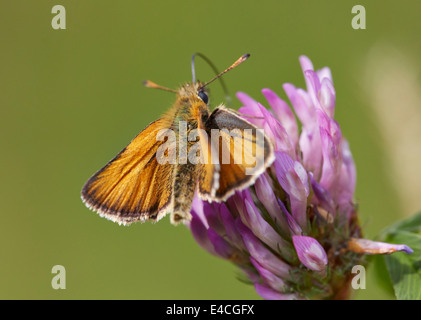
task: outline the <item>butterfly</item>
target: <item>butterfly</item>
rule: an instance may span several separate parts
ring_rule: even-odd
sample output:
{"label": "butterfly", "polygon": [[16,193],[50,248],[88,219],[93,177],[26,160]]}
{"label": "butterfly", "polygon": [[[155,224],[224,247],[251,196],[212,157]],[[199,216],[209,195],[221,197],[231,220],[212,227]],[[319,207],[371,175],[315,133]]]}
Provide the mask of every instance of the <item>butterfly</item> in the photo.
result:
{"label": "butterfly", "polygon": [[228,68],[206,83],[196,82],[193,68],[193,81],[185,83],[177,90],[168,89],[149,81],[144,82],[146,87],[156,88],[176,93],[176,100],[172,108],[159,119],[151,123],[132,140],[123,150],[87,181],[82,190],[81,197],[86,206],[109,220],[125,225],[135,222],[148,220],[156,222],[169,213],[171,224],[188,223],[191,219],[190,209],[196,192],[202,200],[219,202],[226,201],[235,191],[245,189],[254,183],[257,178],[274,160],[273,146],[263,132],[241,116],[238,112],[220,105],[210,113],[207,85],[247,59],[249,54],[241,57]]}

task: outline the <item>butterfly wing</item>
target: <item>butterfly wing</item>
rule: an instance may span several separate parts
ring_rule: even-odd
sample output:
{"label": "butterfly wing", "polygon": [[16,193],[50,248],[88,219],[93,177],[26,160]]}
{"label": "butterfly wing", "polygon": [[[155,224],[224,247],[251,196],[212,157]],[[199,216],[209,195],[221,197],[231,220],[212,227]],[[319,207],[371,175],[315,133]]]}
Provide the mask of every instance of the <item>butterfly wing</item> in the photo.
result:
{"label": "butterfly wing", "polygon": [[[208,146],[201,146],[214,154],[217,150],[217,165],[215,165],[215,155],[210,156],[209,159],[213,160],[213,164],[204,164],[199,179],[198,192],[203,200],[224,201],[230,197],[237,190],[242,190],[253,184],[259,175],[264,172],[267,167],[271,165],[274,160],[273,148],[270,142],[263,133],[252,124],[231,110],[220,107],[214,110],[205,123],[206,131],[208,135]],[[218,136],[215,134],[219,132]]]}
{"label": "butterfly wing", "polygon": [[210,201],[215,200],[215,194],[219,180],[220,169],[219,160],[217,156],[217,152],[213,151],[212,145],[210,142],[210,137],[203,124],[203,128],[199,132],[201,147],[203,154],[204,163],[199,164],[201,167],[198,179],[198,192],[200,196],[203,200]]}
{"label": "butterfly wing", "polygon": [[173,166],[169,164],[160,164],[156,156],[158,148],[165,141],[157,141],[157,136],[159,131],[166,128],[166,119],[159,119],[148,126],[133,139],[130,144],[105,166],[91,177],[82,189],[82,199],[87,206],[110,220],[123,224],[129,224],[133,222],[149,220],[156,221],[163,217],[171,206],[172,200]]}

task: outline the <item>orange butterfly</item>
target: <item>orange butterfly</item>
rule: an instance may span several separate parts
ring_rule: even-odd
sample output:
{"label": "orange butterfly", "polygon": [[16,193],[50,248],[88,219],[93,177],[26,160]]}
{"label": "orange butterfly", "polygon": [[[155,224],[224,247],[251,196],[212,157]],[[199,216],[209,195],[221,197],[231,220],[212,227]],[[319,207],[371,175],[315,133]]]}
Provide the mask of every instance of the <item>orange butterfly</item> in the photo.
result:
{"label": "orange butterfly", "polygon": [[144,83],[147,87],[157,88],[176,93],[176,101],[172,108],[160,119],[153,122],[137,135],[126,148],[87,181],[82,190],[82,199],[87,206],[106,218],[124,225],[139,221],[157,221],[171,212],[171,223],[188,222],[191,218],[190,211],[193,198],[196,191],[203,200],[223,202],[237,190],[241,190],[253,184],[256,179],[274,160],[273,147],[261,130],[242,118],[234,111],[219,105],[211,114],[208,105],[208,95],[205,87],[210,83],[248,58],[248,53],[240,58],[226,70],[205,84],[195,80],[193,71],[193,82],[185,84],[177,90],[172,90],[148,81]]}

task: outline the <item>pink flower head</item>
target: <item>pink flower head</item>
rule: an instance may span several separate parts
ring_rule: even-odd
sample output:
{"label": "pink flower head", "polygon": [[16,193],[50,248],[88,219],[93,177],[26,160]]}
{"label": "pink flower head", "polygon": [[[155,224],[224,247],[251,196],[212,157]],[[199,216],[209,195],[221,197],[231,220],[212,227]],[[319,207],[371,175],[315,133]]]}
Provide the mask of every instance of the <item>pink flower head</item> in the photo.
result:
{"label": "pink flower head", "polygon": [[[243,105],[239,110],[247,120],[264,129],[266,135],[274,146],[275,160],[270,168],[257,179],[254,186],[236,193],[223,204],[211,203],[194,198],[190,228],[194,237],[201,247],[213,254],[236,264],[252,281],[258,294],[265,299],[321,299],[336,298],[350,282],[352,265],[363,263],[363,254],[387,254],[399,251],[411,253],[411,249],[404,245],[394,245],[362,239],[354,199],[356,179],[356,170],[348,142],[343,137],[339,123],[334,120],[336,96],[330,69],[326,67],[315,71],[311,62],[307,57],[301,55],[300,60],[307,88],[302,90],[289,83],[282,85],[292,107],[269,88],[261,90],[271,110],[241,91],[236,95]],[[297,118],[302,124],[298,130]]]}

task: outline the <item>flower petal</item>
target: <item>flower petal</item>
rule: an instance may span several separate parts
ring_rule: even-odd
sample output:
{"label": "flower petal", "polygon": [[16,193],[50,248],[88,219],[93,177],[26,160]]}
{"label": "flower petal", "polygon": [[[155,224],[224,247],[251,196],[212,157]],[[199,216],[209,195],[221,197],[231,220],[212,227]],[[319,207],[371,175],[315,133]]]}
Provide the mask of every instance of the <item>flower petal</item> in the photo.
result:
{"label": "flower petal", "polygon": [[263,119],[264,118],[260,124],[261,128],[263,128],[264,132],[271,141],[274,146],[276,151],[284,152],[290,155],[294,159],[296,158],[295,153],[295,148],[293,143],[290,137],[283,126],[281,124],[264,106],[258,103],[258,107],[260,108]]}
{"label": "flower petal", "polygon": [[294,115],[287,103],[279,97],[276,93],[269,89],[265,88],[266,89],[262,89],[262,92],[269,104],[273,110],[277,118],[285,129],[289,136],[292,140],[295,146],[298,142],[298,128],[296,120]]}
{"label": "flower petal", "polygon": [[302,230],[295,220],[294,219],[290,214],[281,200],[277,199],[279,205],[287,220],[288,225],[290,230],[290,234],[293,235],[302,235]]}
{"label": "flower petal", "polygon": [[280,278],[264,268],[252,257],[250,257],[250,260],[261,276],[266,284],[275,290],[279,291],[283,291],[285,288],[285,282]]}
{"label": "flower petal", "polygon": [[325,78],[324,78],[321,83],[320,96],[320,103],[324,110],[330,118],[334,118],[335,104],[336,97],[335,93],[335,90],[332,83],[329,79]]}
{"label": "flower petal", "polygon": [[318,241],[312,237],[304,236],[296,236],[291,237],[293,238],[293,243],[296,249],[299,260],[308,268],[312,270],[320,272],[324,272],[328,263],[327,255],[325,251]]}
{"label": "flower petal", "polygon": [[310,180],[311,184],[315,197],[317,200],[316,204],[318,204],[324,209],[328,211],[329,213],[334,214],[336,213],[335,207],[335,203],[329,192],[320,185],[314,178],[312,173],[310,172],[309,177],[310,175]]}
{"label": "flower petal", "polygon": [[193,199],[191,208],[192,214],[196,215],[198,219],[199,219],[207,230],[209,227],[204,211],[204,203],[206,203],[202,201],[197,193],[196,193]]}
{"label": "flower petal", "polygon": [[245,107],[249,107],[257,112],[260,110],[257,105],[258,104],[257,101],[252,98],[247,94],[243,92],[237,92],[236,95],[237,98],[242,102]]}
{"label": "flower petal", "polygon": [[225,231],[228,238],[231,242],[239,248],[243,249],[244,250],[246,249],[242,239],[241,235],[238,231],[235,224],[235,220],[225,204],[222,204],[220,208],[220,212],[222,223],[223,223],[225,227]]}
{"label": "flower petal", "polygon": [[322,107],[319,100],[319,93],[321,88],[321,84],[319,79],[316,73],[312,70],[308,70],[304,72],[307,85],[307,90],[316,109],[322,109]]}
{"label": "flower petal", "polygon": [[269,181],[270,181],[264,173],[255,181],[255,188],[256,194],[258,198],[268,212],[272,220],[277,223],[280,227],[282,231],[286,232],[288,235],[289,231],[287,222],[284,216],[281,211],[279,206],[277,202],[277,199],[274,193],[273,188]]}
{"label": "flower petal", "polygon": [[216,203],[212,203],[204,202],[203,205],[203,211],[207,222],[210,228],[217,232],[217,233],[221,235],[225,233],[225,229],[219,215],[220,210],[219,209],[220,204]]}
{"label": "flower petal", "polygon": [[310,97],[307,92],[302,89],[297,89],[293,84],[285,83],[283,87],[299,119],[302,123],[304,127],[314,127],[315,125],[314,123],[316,119],[316,115],[315,110]]}
{"label": "flower petal", "polygon": [[268,300],[302,300],[298,294],[286,294],[278,292],[264,285],[257,283],[255,285],[255,289],[256,291],[263,299]]}
{"label": "flower petal", "polygon": [[356,169],[354,161],[352,155],[350,151],[348,142],[343,138],[341,147],[342,149],[342,158],[343,158],[340,176],[337,182],[337,196],[336,200],[338,204],[339,208],[339,212],[346,214],[348,219],[350,219],[350,215],[353,207],[352,204],[354,199],[354,195],[356,182]]}
{"label": "flower petal", "polygon": [[275,251],[282,250],[286,255],[291,251],[287,249],[291,246],[276,232],[268,222],[264,220],[258,208],[254,204],[247,199],[245,200],[246,215],[241,217],[244,224],[248,226],[251,231],[263,242],[270,247]]}
{"label": "flower petal", "polygon": [[199,217],[192,210],[192,219],[189,224],[189,227],[196,242],[205,250],[214,255],[218,256],[211,241],[209,240],[207,229]]}
{"label": "flower petal", "polygon": [[243,240],[251,256],[263,267],[281,278],[286,279],[290,279],[290,274],[291,266],[286,263],[267,249],[253,233],[242,223],[240,219],[236,219],[237,228],[243,236]]}
{"label": "flower petal", "polygon": [[306,217],[307,203],[307,198],[309,194],[309,187],[308,183],[307,172],[299,162],[292,160],[286,153],[275,152],[275,165],[276,175],[281,186],[290,197],[291,209],[292,215],[299,225],[303,230],[307,230],[307,221]]}
{"label": "flower petal", "polygon": [[342,164],[341,142],[342,136],[338,124],[327,116],[325,112],[321,110],[317,110],[317,113],[320,126],[320,135],[322,146],[323,162],[322,173],[319,184],[329,191],[335,201],[338,193],[337,185],[340,175]]}
{"label": "flower petal", "polygon": [[333,82],[332,74],[330,69],[329,67],[325,67],[316,71],[317,75],[322,83],[323,79],[326,79],[324,78],[331,80],[329,81]]}
{"label": "flower petal", "polygon": [[207,230],[208,237],[211,242],[213,245],[216,253],[221,257],[229,260],[233,255],[234,250],[232,246],[214,230],[210,228],[210,229]]}
{"label": "flower petal", "polygon": [[302,55],[299,57],[299,61],[303,71],[304,72],[308,70],[314,70],[314,69],[313,65],[311,61],[307,56],[303,55]]}
{"label": "flower petal", "polygon": [[[261,108],[259,106],[258,102],[245,93],[243,92],[237,92],[236,97],[243,103],[243,107],[239,108],[238,112],[242,114],[244,118],[260,128],[263,128],[264,123],[265,123]],[[251,116],[249,117],[246,116]]]}
{"label": "flower petal", "polygon": [[351,238],[348,243],[348,249],[354,252],[358,253],[371,255],[378,254],[390,254],[398,251],[402,251],[408,254],[414,253],[412,249],[406,245],[400,244],[392,244],[380,242],[373,241],[365,239],[357,238]]}

